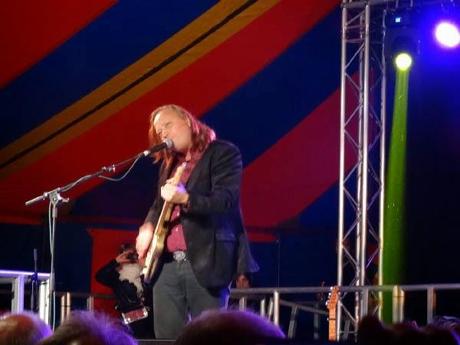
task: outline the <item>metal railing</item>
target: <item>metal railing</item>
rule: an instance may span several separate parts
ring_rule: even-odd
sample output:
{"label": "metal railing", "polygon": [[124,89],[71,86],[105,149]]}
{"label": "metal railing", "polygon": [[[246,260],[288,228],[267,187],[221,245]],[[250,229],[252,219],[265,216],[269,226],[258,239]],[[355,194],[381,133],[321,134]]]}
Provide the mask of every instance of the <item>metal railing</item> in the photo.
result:
{"label": "metal railing", "polygon": [[[426,324],[432,321],[436,311],[436,294],[440,291],[455,290],[460,291],[460,283],[454,284],[433,284],[411,285],[393,285],[371,286],[347,286],[339,287],[340,296],[351,293],[358,295],[363,308],[364,314],[368,314],[371,309],[370,300],[371,295],[380,297],[378,301],[378,308],[375,309],[376,312],[382,307],[381,300],[382,293],[391,293],[392,305],[392,323],[403,322],[405,318],[406,292],[426,292]],[[266,288],[232,289],[232,296],[240,297],[240,306],[246,306],[245,300],[254,296],[266,296],[260,303],[260,315],[268,317],[275,325],[280,325],[280,306],[291,308],[291,319],[289,323],[288,332],[288,337],[293,337],[295,332],[295,321],[292,316],[300,310],[311,313],[315,315],[314,323],[316,323],[319,317],[324,317],[328,315],[324,302],[322,306],[318,303],[316,307],[310,307],[296,302],[283,300],[281,296],[304,294],[326,294],[330,292],[333,287],[325,287],[296,287],[274,288]],[[266,304],[266,297],[269,301],[268,313],[261,305]],[[349,333],[345,331],[341,340],[347,339]],[[349,329],[350,325],[344,324],[343,330]],[[382,313],[376,313],[379,317]]]}
{"label": "metal railing", "polygon": [[80,293],[64,292],[56,292],[56,297],[59,298],[60,304],[60,322],[64,321],[70,314],[72,310],[72,300],[76,298],[85,300],[86,310],[93,311],[94,309],[94,303],[95,299],[102,299],[115,300],[115,295],[101,294]]}
{"label": "metal railing", "polygon": [[[257,302],[259,315],[270,319],[275,325],[280,325],[280,314],[281,308],[290,308],[290,317],[287,332],[289,338],[295,338],[297,318],[299,311],[313,314],[314,332],[314,339],[319,337],[319,327],[320,319],[328,316],[324,298],[318,301],[317,294],[324,296],[331,292],[332,287],[318,286],[320,287],[276,287],[237,289],[231,289],[231,298],[238,301],[238,309],[246,310],[249,301]],[[347,286],[339,287],[340,296],[350,293],[358,295],[365,311],[370,311],[370,295],[379,296],[383,293],[390,293],[392,300],[392,323],[404,321],[407,293],[422,292],[426,293],[426,322],[430,324],[436,312],[436,297],[438,292],[451,290],[460,292],[460,283],[453,284],[392,285],[374,286]],[[94,300],[99,299],[113,299],[114,295],[64,292],[56,292],[56,296],[60,304],[60,318],[61,322],[67,318],[73,307],[73,299],[85,299],[85,309],[94,311]],[[306,302],[302,301],[287,300],[294,295],[314,295],[315,300]],[[18,289],[14,291],[13,299],[24,300],[24,295],[20,296],[16,293],[24,293],[24,289]],[[11,304],[16,306],[13,311],[18,312],[22,311],[16,300]],[[0,282],[12,282],[11,278],[6,278],[2,275]],[[344,324],[342,329],[348,329],[351,325]],[[342,340],[347,338],[349,332],[345,332]],[[41,277],[45,279],[46,275]]]}
{"label": "metal railing", "polygon": [[[0,270],[0,284],[11,284],[12,299],[11,300],[11,312],[20,312],[24,310],[24,293],[25,285],[35,274],[35,272],[7,270]],[[49,294],[49,283],[50,273],[37,273],[37,279],[39,284],[38,289],[38,313],[41,319],[47,321],[49,316],[49,307],[47,298]]]}

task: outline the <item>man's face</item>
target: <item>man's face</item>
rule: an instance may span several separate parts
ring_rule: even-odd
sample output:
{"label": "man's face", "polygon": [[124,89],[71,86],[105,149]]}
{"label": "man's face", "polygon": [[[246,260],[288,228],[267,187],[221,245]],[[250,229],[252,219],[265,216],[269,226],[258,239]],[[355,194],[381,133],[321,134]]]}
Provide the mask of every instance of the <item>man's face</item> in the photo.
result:
{"label": "man's face", "polygon": [[157,114],[154,120],[154,127],[157,134],[162,141],[169,138],[173,141],[175,150],[181,152],[185,153],[192,145],[192,141],[191,137],[192,135],[190,125],[187,120],[183,118],[172,109],[164,109]]}
{"label": "man's face", "polygon": [[244,275],[241,275],[237,278],[236,283],[236,287],[239,289],[250,288],[250,283],[248,278]]}

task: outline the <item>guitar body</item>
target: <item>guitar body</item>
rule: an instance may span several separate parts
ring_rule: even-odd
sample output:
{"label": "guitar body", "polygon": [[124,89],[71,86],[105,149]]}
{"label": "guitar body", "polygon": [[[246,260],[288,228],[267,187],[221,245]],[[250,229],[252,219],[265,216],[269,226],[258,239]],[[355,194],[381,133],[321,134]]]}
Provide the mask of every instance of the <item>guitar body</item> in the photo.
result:
{"label": "guitar body", "polygon": [[151,244],[149,248],[150,248],[146,256],[145,263],[142,270],[141,274],[145,283],[150,283],[151,280],[157,268],[159,261],[159,259],[162,254],[164,250],[166,239],[167,234],[165,229],[162,231],[155,231],[153,237]]}
{"label": "guitar body", "polygon": [[[160,258],[164,250],[167,236],[168,234],[168,222],[170,221],[174,204],[168,202],[164,202],[163,207],[156,225],[151,243],[147,252],[144,265],[142,269],[141,274],[145,283],[150,283],[158,267]],[[186,163],[184,163],[178,167],[174,176],[171,180],[171,183],[177,186],[185,168]]]}

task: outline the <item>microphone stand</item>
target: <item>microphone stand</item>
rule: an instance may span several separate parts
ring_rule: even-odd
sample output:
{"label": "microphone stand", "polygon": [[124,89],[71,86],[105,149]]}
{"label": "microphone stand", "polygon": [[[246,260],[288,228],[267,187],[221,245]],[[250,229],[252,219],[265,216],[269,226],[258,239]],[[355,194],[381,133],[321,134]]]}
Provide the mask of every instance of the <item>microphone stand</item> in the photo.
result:
{"label": "microphone stand", "polygon": [[[64,186],[55,188],[25,202],[25,205],[28,206],[47,199],[49,200],[48,216],[49,232],[50,254],[50,272],[49,285],[48,306],[50,311],[48,323],[54,331],[55,327],[55,269],[54,265],[55,247],[55,236],[56,224],[58,216],[58,208],[60,204],[69,202],[69,198],[62,197],[61,193],[66,192],[78,185],[86,181],[96,177],[115,182],[121,181],[123,179],[127,176],[138,161],[143,157],[145,157],[152,153],[165,148],[165,145],[157,145],[134,156],[118,163],[107,166],[104,166],[99,170],[91,174],[87,174]],[[114,178],[103,175],[106,173],[113,173],[120,167],[125,165],[131,162],[131,165],[123,175],[118,178]]]}

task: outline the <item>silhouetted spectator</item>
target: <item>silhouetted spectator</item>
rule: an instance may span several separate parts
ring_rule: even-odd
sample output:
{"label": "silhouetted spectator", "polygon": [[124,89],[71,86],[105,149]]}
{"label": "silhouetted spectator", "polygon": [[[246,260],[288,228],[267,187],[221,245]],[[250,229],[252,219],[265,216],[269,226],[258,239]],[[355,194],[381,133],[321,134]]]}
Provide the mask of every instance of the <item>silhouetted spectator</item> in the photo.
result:
{"label": "silhouetted spectator", "polygon": [[388,327],[384,325],[376,318],[371,316],[367,316],[361,321],[358,332],[358,343],[362,345],[449,345],[460,345],[460,341],[456,335],[452,330],[434,325],[429,325],[423,328],[418,327],[415,323],[409,322],[399,323]]}
{"label": "silhouetted spectator", "polygon": [[213,310],[204,312],[198,317],[187,324],[182,333],[175,342],[176,345],[205,345],[210,344],[229,345],[240,344],[238,345],[269,344],[274,343],[285,338],[284,334],[280,328],[261,316],[250,312],[231,310]]}
{"label": "silhouetted spectator", "polygon": [[76,311],[56,329],[53,335],[38,343],[41,345],[126,345],[136,345],[137,341],[132,336],[127,333],[128,329],[118,320],[113,319],[106,315],[101,313],[96,313],[85,311]]}
{"label": "silhouetted spectator", "polygon": [[2,316],[0,320],[0,345],[35,345],[42,339],[50,335],[51,334],[51,330],[49,326],[35,314],[28,312],[23,312],[16,314],[7,314]]}
{"label": "silhouetted spectator", "polygon": [[376,318],[371,316],[365,316],[361,321],[359,326],[358,335],[358,343],[362,345],[382,345],[393,344],[395,340],[395,335],[387,328]]}
{"label": "silhouetted spectator", "polygon": [[428,327],[432,326],[444,328],[451,330],[455,333],[457,337],[460,337],[460,318],[459,318],[452,316],[436,316]]}

